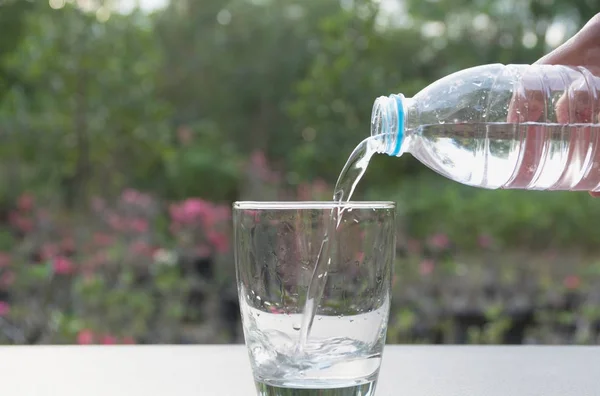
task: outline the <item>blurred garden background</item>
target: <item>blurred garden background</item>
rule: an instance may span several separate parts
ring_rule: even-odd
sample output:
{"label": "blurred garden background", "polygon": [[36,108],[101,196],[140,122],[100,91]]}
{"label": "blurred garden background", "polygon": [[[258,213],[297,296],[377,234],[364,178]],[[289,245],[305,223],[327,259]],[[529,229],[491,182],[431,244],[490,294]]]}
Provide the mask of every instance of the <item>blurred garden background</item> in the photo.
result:
{"label": "blurred garden background", "polygon": [[[409,96],[448,73],[483,63],[531,63],[566,40],[600,9],[598,0],[138,0],[1,0],[0,5],[0,311],[0,344],[242,343],[232,251],[231,205],[234,200],[330,200],[333,184],[352,149],[368,134],[372,103],[377,96],[401,92]],[[510,344],[597,343],[600,339],[600,202],[583,193],[485,191],[458,185],[438,176],[409,156],[398,159],[377,155],[358,188],[356,199],[396,200],[398,207],[398,252],[388,343],[475,343]]]}

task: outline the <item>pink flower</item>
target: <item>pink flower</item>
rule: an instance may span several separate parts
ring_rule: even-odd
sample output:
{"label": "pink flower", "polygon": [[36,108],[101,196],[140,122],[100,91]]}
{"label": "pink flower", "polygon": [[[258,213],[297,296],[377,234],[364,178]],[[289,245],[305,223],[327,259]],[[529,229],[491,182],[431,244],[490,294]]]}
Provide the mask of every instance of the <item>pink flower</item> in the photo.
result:
{"label": "pink flower", "polygon": [[53,268],[55,273],[61,275],[66,275],[70,274],[74,271],[74,267],[72,263],[68,258],[61,256],[54,258],[53,263]]}
{"label": "pink flower", "polygon": [[270,306],[269,309],[270,313],[276,314],[280,314],[284,313],[284,310],[280,308],[274,306]]}
{"label": "pink flower", "polygon": [[93,238],[93,243],[98,246],[103,247],[105,247],[111,245],[113,241],[113,237],[107,234],[103,233],[95,233],[92,238]]}
{"label": "pink flower", "polygon": [[198,198],[191,198],[182,202],[170,205],[169,210],[172,223],[171,232],[178,232],[181,225],[189,225],[197,227],[201,226],[207,229],[213,228],[218,221],[222,221],[230,219],[231,215],[230,209],[225,206],[216,205]]}
{"label": "pink flower", "polygon": [[105,209],[106,205],[104,200],[102,198],[98,197],[93,197],[92,200],[92,206],[93,210],[97,212],[101,212]]}
{"label": "pink flower", "polygon": [[48,260],[58,255],[59,251],[59,250],[58,246],[52,243],[46,243],[41,246],[41,248],[40,255],[43,261],[44,260]]}
{"label": "pink flower", "polygon": [[0,268],[6,267],[10,265],[11,263],[11,257],[8,253],[2,252],[0,252]]}
{"label": "pink flower", "polygon": [[213,208],[209,203],[199,199],[189,199],[184,202],[183,211],[183,215],[188,219],[192,221],[200,218],[204,219],[206,223],[213,223],[210,221],[213,217]]}
{"label": "pink flower", "polygon": [[478,243],[481,248],[486,249],[490,248],[492,246],[493,242],[492,238],[489,235],[483,234],[481,235],[480,235],[478,239]]}
{"label": "pink flower", "polygon": [[117,231],[123,231],[125,228],[125,224],[122,218],[119,216],[115,214],[110,214],[108,217],[108,223],[111,227],[112,228]]}
{"label": "pink flower", "polygon": [[247,209],[249,210],[244,210],[244,216],[248,216],[248,217],[252,218],[254,223],[257,224],[260,222],[260,212],[256,210],[255,210]]}
{"label": "pink flower", "polygon": [[579,288],[581,284],[581,279],[576,275],[568,275],[563,281],[563,283],[566,288],[572,290]]}
{"label": "pink flower", "polygon": [[137,255],[146,256],[152,256],[154,251],[153,247],[151,245],[144,241],[135,241],[135,242],[131,244],[129,248],[130,252],[131,252]]}
{"label": "pink flower", "polygon": [[434,235],[429,238],[429,243],[434,247],[441,250],[448,248],[450,244],[450,241],[447,235],[442,233],[439,233]]}
{"label": "pink flower", "polygon": [[260,151],[254,151],[251,156],[251,164],[254,166],[258,168],[262,168],[267,167],[267,161],[264,152]]}
{"label": "pink flower", "polygon": [[418,254],[421,250],[421,245],[419,241],[414,239],[409,239],[407,242],[407,249],[409,253],[414,254]]}
{"label": "pink flower", "polygon": [[145,208],[152,204],[152,198],[148,195],[135,190],[132,188],[127,188],[121,195],[121,200],[129,205],[134,205],[139,206]]}
{"label": "pink flower", "polygon": [[0,286],[8,287],[15,283],[14,282],[16,277],[14,272],[12,271],[7,271],[1,276],[0,277]]}
{"label": "pink flower", "polygon": [[363,252],[357,252],[355,257],[358,262],[362,263],[364,259],[365,253]]}
{"label": "pink flower", "polygon": [[28,211],[32,209],[34,205],[35,201],[34,197],[31,194],[25,193],[18,198],[17,205],[20,210],[24,211]]}
{"label": "pink flower", "polygon": [[137,191],[133,189],[127,189],[125,190],[124,190],[121,197],[124,202],[131,204],[135,204],[138,200],[139,199],[141,194]]}
{"label": "pink flower", "polygon": [[250,160],[250,172],[254,175],[258,176],[260,180],[267,182],[276,183],[279,179],[279,175],[275,172],[270,169],[268,163],[267,159],[263,151],[256,151],[251,154]]}
{"label": "pink flower", "polygon": [[169,208],[169,212],[171,219],[174,223],[185,223],[187,220],[184,211],[183,205],[181,203],[180,205],[176,204],[171,204]]}
{"label": "pink flower", "polygon": [[66,237],[68,238],[64,238],[61,244],[63,251],[71,253],[74,252],[76,247],[74,239],[71,237]]}
{"label": "pink flower", "polygon": [[48,210],[44,209],[38,209],[36,213],[39,220],[44,221],[49,221],[50,219],[50,214]]}
{"label": "pink flower", "polygon": [[323,194],[328,193],[329,189],[328,185],[325,181],[321,179],[317,179],[313,184],[313,188],[316,194]]}
{"label": "pink flower", "polygon": [[10,312],[10,306],[7,302],[1,301],[0,302],[0,316],[5,316],[9,314]]}
{"label": "pink flower", "polygon": [[128,345],[132,345],[136,344],[136,340],[132,337],[128,336],[122,338],[122,344]]}
{"label": "pink flower", "polygon": [[108,261],[108,256],[106,250],[101,250],[95,253],[94,253],[92,257],[86,259],[81,267],[84,268],[86,272],[93,272],[94,269],[100,266]]}
{"label": "pink flower", "polygon": [[77,343],[80,345],[89,345],[94,343],[94,340],[95,336],[91,329],[85,329],[80,331],[77,335]]}
{"label": "pink flower", "polygon": [[208,245],[203,244],[199,246],[198,246],[196,250],[196,254],[200,257],[204,258],[205,257],[210,257],[212,250]]}
{"label": "pink flower", "polygon": [[104,345],[113,345],[117,344],[117,338],[111,335],[103,335],[101,339],[101,343]]}
{"label": "pink flower", "polygon": [[149,228],[148,221],[144,219],[138,218],[139,219],[135,219],[131,220],[130,224],[129,224],[131,228],[132,229],[137,232],[140,233],[146,232]]}
{"label": "pink flower", "polygon": [[311,196],[311,194],[310,187],[305,183],[300,183],[297,188],[297,192],[298,200],[302,201],[306,201],[310,200]]}
{"label": "pink flower", "polygon": [[200,199],[189,199],[184,201],[178,205],[171,205],[170,210],[170,214],[173,221],[178,223],[187,224],[192,224],[196,222],[200,216],[203,216],[207,213],[211,211],[210,205],[206,202]]}
{"label": "pink flower", "polygon": [[208,238],[210,242],[215,248],[218,252],[223,253],[227,252],[229,247],[229,242],[227,236],[221,233],[220,233],[212,231],[208,233]]}
{"label": "pink flower", "polygon": [[28,218],[23,216],[18,215],[12,218],[14,219],[11,222],[18,230],[24,233],[26,233],[32,231],[34,227],[34,224],[32,220]]}
{"label": "pink flower", "polygon": [[150,207],[152,203],[152,199],[150,195],[145,194],[141,193],[138,193],[137,202],[137,204],[139,207],[146,208]]}
{"label": "pink flower", "polygon": [[222,205],[218,206],[213,207],[214,216],[216,220],[225,221],[225,220],[229,220],[231,217],[231,210],[228,206]]}
{"label": "pink flower", "polygon": [[426,276],[430,275],[433,272],[435,268],[435,264],[433,260],[427,259],[423,259],[425,260],[422,260],[419,266],[419,271],[421,275]]}

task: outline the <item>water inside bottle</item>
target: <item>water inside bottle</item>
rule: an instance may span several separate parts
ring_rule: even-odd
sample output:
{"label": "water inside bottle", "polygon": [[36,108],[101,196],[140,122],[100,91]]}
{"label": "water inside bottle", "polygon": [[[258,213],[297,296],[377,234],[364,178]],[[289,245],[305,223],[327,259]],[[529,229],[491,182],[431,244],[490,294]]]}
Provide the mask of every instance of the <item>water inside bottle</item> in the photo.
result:
{"label": "water inside bottle", "polygon": [[349,157],[339,176],[334,189],[333,200],[338,204],[337,208],[332,209],[324,237],[321,245],[308,289],[297,348],[297,353],[302,354],[306,345],[314,318],[327,281],[327,272],[331,261],[330,250],[330,240],[335,237],[335,233],[341,223],[344,210],[343,204],[350,201],[357,185],[363,176],[373,155],[380,150],[382,142],[380,137],[369,137],[361,142],[353,151]]}
{"label": "water inside bottle", "polygon": [[598,171],[600,154],[597,130],[589,124],[530,123],[467,123],[422,125],[411,137],[410,152],[435,171],[455,181],[468,185],[492,189],[567,190],[588,190],[596,188],[600,182],[600,175]]}

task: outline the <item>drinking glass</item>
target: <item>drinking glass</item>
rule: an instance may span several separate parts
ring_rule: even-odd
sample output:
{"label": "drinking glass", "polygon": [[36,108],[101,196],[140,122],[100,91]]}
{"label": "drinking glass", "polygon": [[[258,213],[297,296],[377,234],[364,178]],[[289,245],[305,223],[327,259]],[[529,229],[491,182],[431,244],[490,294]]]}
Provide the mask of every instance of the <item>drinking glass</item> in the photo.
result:
{"label": "drinking glass", "polygon": [[[370,396],[374,394],[385,342],[390,305],[392,272],[395,255],[395,203],[388,202],[235,202],[233,209],[234,218],[236,274],[244,334],[258,395]],[[305,308],[310,284],[311,296],[318,290],[316,309],[310,332]],[[336,226],[331,228],[332,213],[342,213],[336,220]],[[325,257],[315,271],[320,250]],[[327,230],[329,246],[322,247]]]}

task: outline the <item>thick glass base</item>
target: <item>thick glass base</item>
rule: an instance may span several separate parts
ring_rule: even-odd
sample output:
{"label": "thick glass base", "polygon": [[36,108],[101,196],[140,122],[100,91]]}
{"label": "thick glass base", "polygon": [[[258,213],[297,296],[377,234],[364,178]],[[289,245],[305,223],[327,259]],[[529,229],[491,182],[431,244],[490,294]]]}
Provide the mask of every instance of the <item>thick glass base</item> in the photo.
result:
{"label": "thick glass base", "polygon": [[258,394],[258,396],[373,396],[375,393],[376,381],[372,381],[367,383],[340,388],[303,388],[281,387],[271,385],[259,382],[255,382]]}

